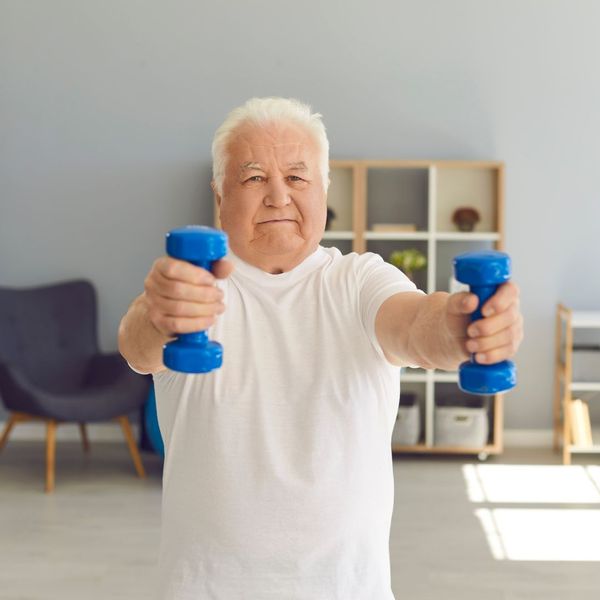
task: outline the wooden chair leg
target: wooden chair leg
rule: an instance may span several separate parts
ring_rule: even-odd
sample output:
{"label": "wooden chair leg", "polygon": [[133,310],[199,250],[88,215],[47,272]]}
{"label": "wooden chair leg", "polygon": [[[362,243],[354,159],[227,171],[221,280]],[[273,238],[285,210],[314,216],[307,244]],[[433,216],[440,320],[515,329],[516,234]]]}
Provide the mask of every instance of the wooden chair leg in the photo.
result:
{"label": "wooden chair leg", "polygon": [[46,456],[46,486],[45,490],[48,494],[54,491],[55,475],[55,458],[56,436],[57,421],[53,419],[48,419],[47,422]]}
{"label": "wooden chair leg", "polygon": [[15,424],[18,422],[18,418],[15,415],[11,414],[4,428],[2,435],[0,439],[0,451],[2,450],[6,443],[8,439],[10,433]]}
{"label": "wooden chair leg", "polygon": [[143,466],[139,452],[132,433],[128,418],[125,414],[116,418],[120,423],[129,448],[130,453],[137,473],[140,478],[145,478],[146,474]]}
{"label": "wooden chair leg", "polygon": [[89,441],[87,434],[86,425],[85,423],[79,423],[79,427],[81,435],[83,447],[84,451],[86,454],[90,452],[90,448]]}

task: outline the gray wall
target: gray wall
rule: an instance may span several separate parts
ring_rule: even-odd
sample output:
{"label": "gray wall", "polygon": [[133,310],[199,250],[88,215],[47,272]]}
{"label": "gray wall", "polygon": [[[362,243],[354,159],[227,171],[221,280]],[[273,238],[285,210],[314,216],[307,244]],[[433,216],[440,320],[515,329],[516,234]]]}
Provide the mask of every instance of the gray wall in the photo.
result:
{"label": "gray wall", "polygon": [[162,250],[164,232],[175,225],[212,222],[212,202],[209,186],[211,136],[227,111],[253,95],[281,95],[302,98],[325,116],[333,158],[412,158],[501,159],[507,163],[507,248],[514,260],[515,278],[521,285],[527,337],[518,356],[520,387],[507,399],[506,424],[509,428],[549,428],[551,421],[551,386],[554,307],[558,299],[580,308],[600,308],[598,162],[600,154],[600,37],[600,4],[594,1],[481,0],[356,2],[281,1],[221,2],[105,0],[101,2],[0,0],[0,285],[32,285],[84,275],[99,286],[102,348],[115,350],[117,322],[140,290],[147,269]]}

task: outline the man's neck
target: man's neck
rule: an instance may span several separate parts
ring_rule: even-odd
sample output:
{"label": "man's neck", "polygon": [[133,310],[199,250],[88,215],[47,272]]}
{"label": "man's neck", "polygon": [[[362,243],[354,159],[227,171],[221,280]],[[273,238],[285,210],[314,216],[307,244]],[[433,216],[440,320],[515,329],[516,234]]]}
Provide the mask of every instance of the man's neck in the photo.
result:
{"label": "man's neck", "polygon": [[261,253],[243,254],[241,255],[234,251],[236,255],[247,263],[264,271],[271,274],[281,274],[290,271],[300,264],[309,256],[316,251],[318,245],[295,255],[277,256],[259,254]]}

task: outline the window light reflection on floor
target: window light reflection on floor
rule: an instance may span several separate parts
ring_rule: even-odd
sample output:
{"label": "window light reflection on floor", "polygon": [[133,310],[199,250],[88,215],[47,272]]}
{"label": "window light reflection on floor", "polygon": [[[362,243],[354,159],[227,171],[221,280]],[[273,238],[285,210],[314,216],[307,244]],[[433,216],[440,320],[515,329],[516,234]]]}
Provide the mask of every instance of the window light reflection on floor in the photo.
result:
{"label": "window light reflection on floor", "polygon": [[511,465],[477,465],[467,464],[462,467],[469,498],[473,502],[557,504],[600,504],[600,479],[599,466]]}
{"label": "window light reflection on floor", "polygon": [[496,560],[530,561],[600,561],[600,510],[578,509],[567,508],[563,509],[493,509],[479,508],[475,512],[484,530],[492,554]]}
{"label": "window light reflection on floor", "polygon": [[463,474],[469,499],[476,504],[493,506],[479,506],[474,512],[485,534],[492,556],[497,560],[530,561],[600,561],[600,505],[600,471],[599,466],[512,465],[478,465],[468,464],[463,466]]}

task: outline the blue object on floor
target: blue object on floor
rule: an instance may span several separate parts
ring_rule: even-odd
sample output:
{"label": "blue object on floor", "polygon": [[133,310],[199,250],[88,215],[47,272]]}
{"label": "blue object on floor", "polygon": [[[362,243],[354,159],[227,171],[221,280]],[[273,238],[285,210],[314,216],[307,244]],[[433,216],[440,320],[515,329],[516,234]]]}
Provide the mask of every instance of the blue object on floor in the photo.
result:
{"label": "blue object on floor", "polygon": [[144,418],[146,433],[152,447],[160,456],[164,458],[164,446],[158,422],[154,385],[151,385],[149,391],[148,398],[144,406]]}

